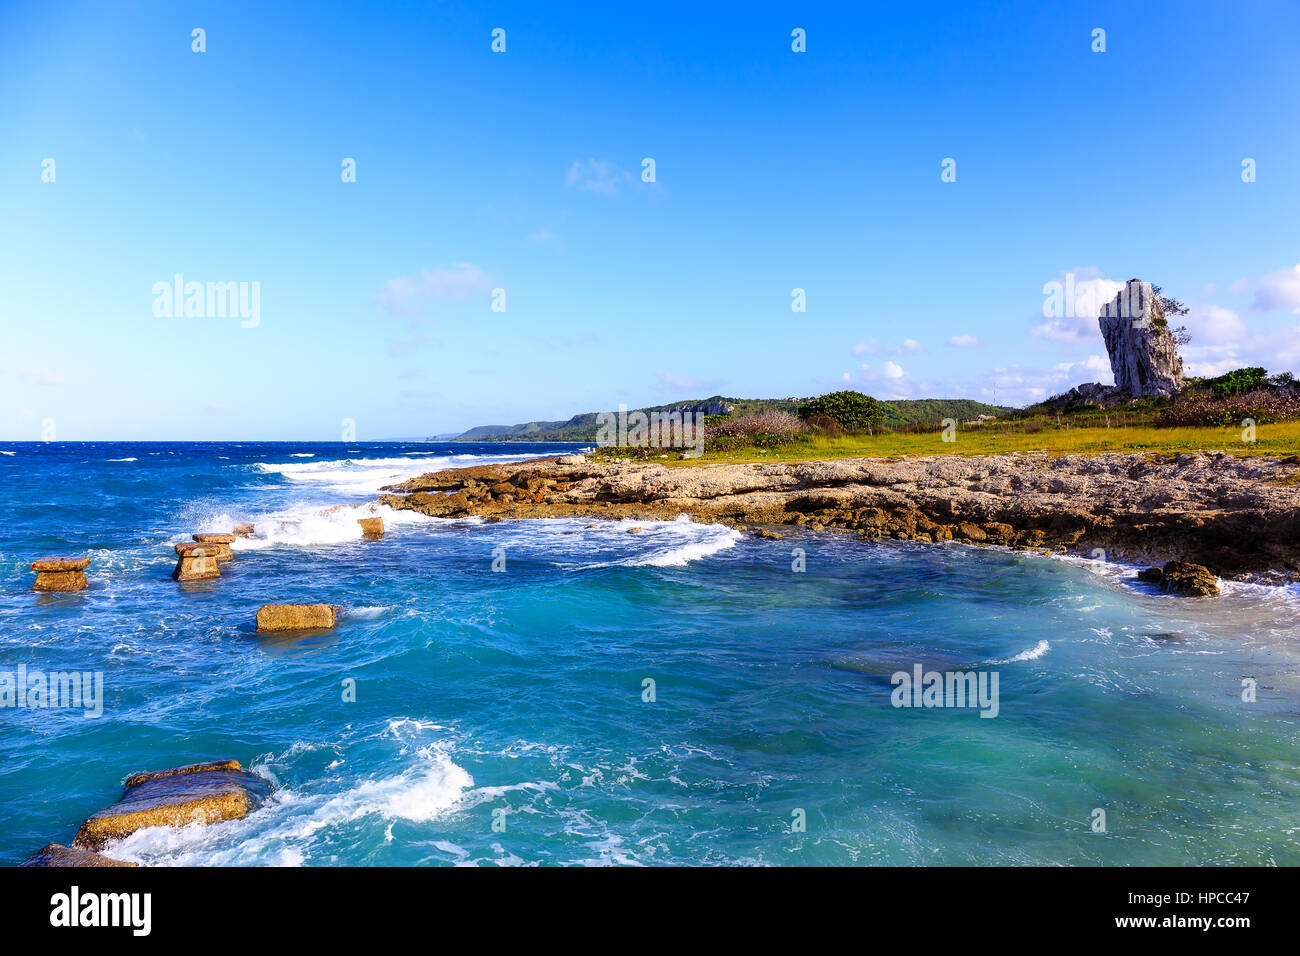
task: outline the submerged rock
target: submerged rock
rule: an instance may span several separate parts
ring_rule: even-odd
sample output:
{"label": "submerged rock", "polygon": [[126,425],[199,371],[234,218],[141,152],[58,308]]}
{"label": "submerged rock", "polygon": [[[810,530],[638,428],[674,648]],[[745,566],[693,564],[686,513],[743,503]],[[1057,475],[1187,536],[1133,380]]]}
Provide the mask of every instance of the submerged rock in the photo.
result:
{"label": "submerged rock", "polygon": [[88,557],[74,559],[52,558],[31,562],[30,569],[38,574],[31,590],[50,592],[67,592],[83,590],[87,587],[87,579],[84,572],[90,561]]}
{"label": "submerged rock", "polygon": [[1137,576],[1140,581],[1159,585],[1162,591],[1181,596],[1215,596],[1221,593],[1217,577],[1206,566],[1184,561],[1169,561],[1162,567],[1151,567],[1141,570]]}
{"label": "submerged rock", "polygon": [[215,559],[219,562],[227,562],[233,560],[233,554],[230,546],[237,536],[233,534],[209,534],[205,533],[192,535],[193,540],[198,543],[212,546],[215,550]]}
{"label": "submerged rock", "polygon": [[71,847],[52,842],[20,864],[19,867],[138,867],[137,863],[113,859],[93,851]]}
{"label": "submerged rock", "polygon": [[260,607],[257,613],[257,631],[262,633],[302,630],[329,629],[335,627],[336,609],[333,605],[317,604],[271,604]]}
{"label": "submerged rock", "polygon": [[243,770],[237,760],[211,762],[137,774],[128,778],[122,798],[115,804],[94,814],[83,823],[73,842],[74,849],[99,850],[110,841],[124,838],[142,828],[153,826],[181,826],[242,818],[259,804],[269,792],[269,786],[263,778]]}
{"label": "submerged rock", "polygon": [[232,533],[238,537],[250,537],[254,536],[255,530],[254,524],[250,523],[238,523],[232,529]]}
{"label": "submerged rock", "polygon": [[363,537],[367,539],[377,539],[383,537],[385,530],[382,518],[377,517],[362,518],[357,520],[362,529]]}
{"label": "submerged rock", "polygon": [[184,582],[213,579],[221,576],[218,566],[215,546],[201,543],[181,543],[174,546],[179,559],[172,576],[177,582]]}

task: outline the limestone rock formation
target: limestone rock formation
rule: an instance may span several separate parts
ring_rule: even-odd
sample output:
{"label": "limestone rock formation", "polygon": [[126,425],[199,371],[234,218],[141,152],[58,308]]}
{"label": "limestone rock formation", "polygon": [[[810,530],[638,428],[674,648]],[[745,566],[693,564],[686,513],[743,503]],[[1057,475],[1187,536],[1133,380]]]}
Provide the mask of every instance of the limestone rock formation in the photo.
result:
{"label": "limestone rock formation", "polygon": [[173,579],[179,582],[186,582],[213,579],[221,576],[216,557],[216,547],[208,544],[194,543],[180,543],[175,545],[175,550],[178,555],[178,562],[172,574]]}
{"label": "limestone rock formation", "polygon": [[1113,301],[1104,306],[1099,317],[1099,326],[1105,342],[1115,380],[1116,390],[1134,398],[1157,395],[1168,397],[1179,394],[1183,384],[1183,367],[1161,303],[1149,284],[1135,278],[1129,280]]}
{"label": "limestone rock formation", "polygon": [[255,526],[251,523],[238,523],[232,529],[232,533],[239,537],[252,537],[255,532]]}
{"label": "limestone rock formation", "polygon": [[191,536],[196,543],[211,545],[214,552],[216,561],[221,562],[232,561],[234,557],[230,546],[237,536],[233,534],[218,534],[196,533]]}
{"label": "limestone rock formation", "polygon": [[21,867],[137,867],[137,863],[113,859],[93,851],[75,848],[51,842],[19,865]]}
{"label": "limestone rock formation", "polygon": [[67,592],[83,590],[87,587],[87,580],[84,572],[90,561],[88,557],[72,559],[60,559],[52,558],[31,562],[30,569],[38,574],[31,590],[46,592]]}
{"label": "limestone rock formation", "polygon": [[382,518],[376,517],[365,518],[357,519],[362,529],[363,537],[367,539],[375,539],[382,538],[385,532],[384,526]]}
{"label": "limestone rock formation", "polygon": [[1176,560],[1167,562],[1163,567],[1150,567],[1138,572],[1138,579],[1147,583],[1158,584],[1164,592],[1184,596],[1215,596],[1221,594],[1217,577],[1205,566],[1189,562]]}
{"label": "limestone rock formation", "polygon": [[336,609],[333,605],[317,604],[271,604],[260,607],[257,613],[257,629],[259,633],[323,629],[329,629],[335,627]]}
{"label": "limestone rock formation", "polygon": [[142,828],[153,826],[183,826],[195,823],[208,823],[241,818],[261,803],[270,790],[263,778],[242,770],[238,760],[213,762],[133,775],[126,781],[124,794],[117,803],[93,815],[82,824],[73,842],[74,849],[99,850],[109,841],[121,839]]}
{"label": "limestone rock formation", "polygon": [[[686,467],[620,460],[554,458],[441,470],[389,488],[377,503],[441,518],[553,518],[673,520],[685,513],[700,521],[767,527],[839,528],[875,537],[909,537],[919,541],[961,540],[1023,548],[1049,547],[1086,555],[1101,547],[1109,560],[1148,565],[1176,558],[1201,564],[1223,578],[1300,583],[1300,508],[1295,487],[1300,478],[1300,458],[1243,457],[1216,452],[1163,456],[1142,454],[941,456],[754,463],[704,463]],[[520,500],[508,505],[488,492],[494,484],[524,485],[540,478],[543,501]]]}

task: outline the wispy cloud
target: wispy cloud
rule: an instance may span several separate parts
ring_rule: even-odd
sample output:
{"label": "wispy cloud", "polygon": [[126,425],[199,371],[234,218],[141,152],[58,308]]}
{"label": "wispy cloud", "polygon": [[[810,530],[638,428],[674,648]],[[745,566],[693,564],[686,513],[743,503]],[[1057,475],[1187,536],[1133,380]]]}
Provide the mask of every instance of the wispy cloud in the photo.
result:
{"label": "wispy cloud", "polygon": [[417,311],[425,301],[440,299],[463,300],[477,294],[484,294],[492,287],[492,279],[481,269],[468,262],[455,264],[450,268],[437,267],[423,269],[419,273],[386,280],[375,300],[383,310],[392,315],[410,315]]}
{"label": "wispy cloud", "polygon": [[611,198],[617,197],[623,187],[637,183],[639,179],[629,171],[605,160],[590,158],[586,160],[575,160],[568,169],[565,180],[567,186]]}
{"label": "wispy cloud", "polygon": [[980,341],[976,336],[963,334],[952,336],[948,341],[947,346],[961,348],[974,348],[980,346]]}
{"label": "wispy cloud", "polygon": [[1276,270],[1262,277],[1255,291],[1255,298],[1251,308],[1261,311],[1267,311],[1279,308],[1288,308],[1300,315],[1300,263],[1293,267]]}

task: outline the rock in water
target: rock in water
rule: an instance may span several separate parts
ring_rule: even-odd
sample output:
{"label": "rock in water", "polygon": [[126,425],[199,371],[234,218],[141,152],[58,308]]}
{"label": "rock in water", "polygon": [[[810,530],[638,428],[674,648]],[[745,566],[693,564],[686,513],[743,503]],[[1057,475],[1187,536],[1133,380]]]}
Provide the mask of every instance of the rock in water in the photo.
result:
{"label": "rock in water", "polygon": [[87,588],[87,580],[84,572],[91,559],[86,558],[62,559],[54,558],[31,562],[30,569],[38,574],[31,590],[37,591],[62,592],[78,591]]}
{"label": "rock in water", "polygon": [[1150,567],[1139,571],[1137,578],[1145,583],[1158,584],[1163,592],[1184,596],[1215,596],[1221,594],[1217,576],[1203,565],[1182,561],[1169,561],[1162,567]]}
{"label": "rock in water", "polygon": [[335,607],[331,605],[317,604],[272,604],[262,606],[257,613],[257,631],[263,633],[302,630],[329,629],[335,626]]}
{"label": "rock in water", "polygon": [[237,760],[213,762],[133,775],[127,780],[125,793],[117,803],[93,815],[82,824],[73,842],[75,849],[100,850],[108,841],[121,839],[142,828],[153,826],[181,826],[242,818],[259,804],[270,791],[264,779],[243,770]]}
{"label": "rock in water", "polygon": [[185,582],[212,579],[221,577],[217,562],[215,546],[196,543],[181,543],[174,546],[179,559],[172,575],[177,582]]}
{"label": "rock in water", "polygon": [[367,539],[375,539],[382,538],[385,532],[384,526],[382,518],[375,517],[362,518],[357,520],[362,529],[363,537]]}
{"label": "rock in water", "polygon": [[216,562],[225,562],[233,560],[233,556],[230,545],[237,537],[233,534],[195,534],[191,536],[196,543],[210,545],[214,548]]}
{"label": "rock in water", "polygon": [[93,851],[74,848],[59,844],[53,843],[46,846],[18,866],[23,867],[137,867],[137,863],[113,859]]}
{"label": "rock in water", "polygon": [[233,534],[239,537],[252,537],[255,532],[255,526],[251,523],[239,523],[234,526],[232,530]]}
{"label": "rock in water", "polygon": [[1108,352],[1117,390],[1136,398],[1156,395],[1168,397],[1177,395],[1183,386],[1183,366],[1161,304],[1150,285],[1138,279],[1131,279],[1111,303],[1105,304],[1099,317],[1099,324]]}

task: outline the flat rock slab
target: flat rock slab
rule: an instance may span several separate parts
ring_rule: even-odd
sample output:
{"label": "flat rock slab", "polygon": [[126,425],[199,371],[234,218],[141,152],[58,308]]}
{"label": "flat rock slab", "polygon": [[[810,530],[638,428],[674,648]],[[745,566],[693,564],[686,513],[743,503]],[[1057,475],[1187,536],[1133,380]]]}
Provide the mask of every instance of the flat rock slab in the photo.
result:
{"label": "flat rock slab", "polygon": [[96,852],[53,843],[46,846],[18,866],[23,867],[138,867],[137,863],[113,859]]}
{"label": "flat rock slab", "polygon": [[70,592],[84,590],[87,586],[87,579],[84,572],[91,561],[87,556],[80,558],[49,558],[31,562],[30,569],[38,573],[31,590],[41,592]]}
{"label": "flat rock slab", "polygon": [[261,803],[269,793],[269,785],[262,777],[243,771],[237,761],[220,761],[211,763],[137,774],[127,779],[125,794],[117,803],[89,817],[77,832],[72,846],[77,849],[98,850],[110,841],[124,838],[142,828],[154,826],[183,826],[195,823],[205,824],[241,818]]}
{"label": "flat rock slab", "polygon": [[80,558],[50,558],[31,562],[30,567],[33,572],[55,572],[84,571],[90,563],[90,557]]}
{"label": "flat rock slab", "polygon": [[303,630],[330,629],[335,626],[336,614],[336,607],[332,605],[318,604],[272,604],[262,606],[257,613],[257,632],[277,632]]}
{"label": "flat rock slab", "polygon": [[232,534],[212,534],[200,533],[191,535],[195,542],[211,549],[215,559],[222,562],[231,561],[234,557],[230,545],[237,537]]}

